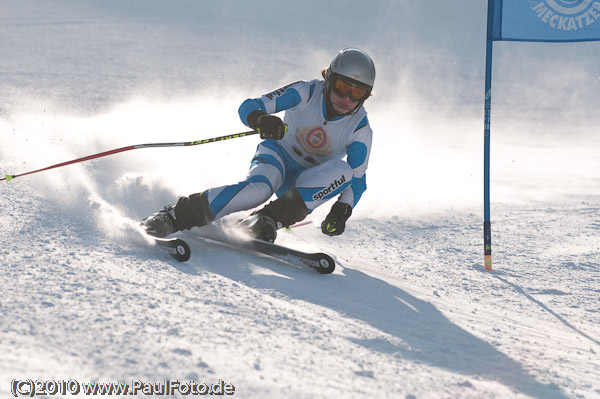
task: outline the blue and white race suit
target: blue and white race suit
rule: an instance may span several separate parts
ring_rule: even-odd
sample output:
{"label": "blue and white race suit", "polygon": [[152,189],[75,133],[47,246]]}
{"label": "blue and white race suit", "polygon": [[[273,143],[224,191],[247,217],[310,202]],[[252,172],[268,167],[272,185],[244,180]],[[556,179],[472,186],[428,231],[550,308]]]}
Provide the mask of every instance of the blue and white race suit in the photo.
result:
{"label": "blue and white race suit", "polygon": [[246,179],[236,184],[214,188],[205,191],[213,215],[218,218],[237,211],[252,209],[265,202],[275,193],[280,196],[295,186],[310,212],[328,200],[341,194],[339,201],[354,207],[366,189],[366,173],[372,141],[372,132],[365,109],[361,107],[353,114],[326,119],[326,102],[324,97],[322,80],[295,82],[257,98],[244,101],[239,109],[240,118],[246,126],[248,116],[252,111],[261,110],[269,114],[285,111],[284,122],[289,128],[282,140],[264,140],[258,146]]}

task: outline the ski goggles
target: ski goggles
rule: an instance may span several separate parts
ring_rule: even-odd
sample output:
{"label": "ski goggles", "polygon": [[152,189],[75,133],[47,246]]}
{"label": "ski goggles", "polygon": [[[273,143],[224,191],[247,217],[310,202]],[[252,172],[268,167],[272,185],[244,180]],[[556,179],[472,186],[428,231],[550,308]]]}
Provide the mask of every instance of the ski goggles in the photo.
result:
{"label": "ski goggles", "polygon": [[351,83],[336,76],[333,83],[333,89],[336,94],[341,97],[345,97],[349,95],[353,101],[359,101],[364,99],[368,96],[369,92],[368,88]]}

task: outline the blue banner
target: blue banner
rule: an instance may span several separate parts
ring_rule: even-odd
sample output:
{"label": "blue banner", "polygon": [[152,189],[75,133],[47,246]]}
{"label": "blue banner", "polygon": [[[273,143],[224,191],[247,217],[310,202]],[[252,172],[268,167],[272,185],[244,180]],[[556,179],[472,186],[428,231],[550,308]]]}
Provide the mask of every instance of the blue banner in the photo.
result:
{"label": "blue banner", "polygon": [[492,0],[493,5],[492,12],[492,40],[519,41],[564,42],[591,41],[600,40],[600,0]]}

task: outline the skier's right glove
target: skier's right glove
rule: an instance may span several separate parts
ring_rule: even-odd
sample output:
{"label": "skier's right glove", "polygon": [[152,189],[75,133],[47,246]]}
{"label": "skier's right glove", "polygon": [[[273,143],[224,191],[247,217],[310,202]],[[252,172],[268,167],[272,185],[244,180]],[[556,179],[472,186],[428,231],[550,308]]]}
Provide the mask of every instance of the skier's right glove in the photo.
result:
{"label": "skier's right glove", "polygon": [[345,228],[345,224],[347,220],[352,214],[352,207],[349,205],[338,201],[332,206],[331,210],[321,225],[322,232],[327,235],[331,236],[335,236],[340,235],[344,232]]}
{"label": "skier's right glove", "polygon": [[287,131],[287,127],[279,117],[267,114],[259,109],[251,113],[248,117],[248,125],[253,129],[257,130],[260,135],[261,139],[281,140]]}

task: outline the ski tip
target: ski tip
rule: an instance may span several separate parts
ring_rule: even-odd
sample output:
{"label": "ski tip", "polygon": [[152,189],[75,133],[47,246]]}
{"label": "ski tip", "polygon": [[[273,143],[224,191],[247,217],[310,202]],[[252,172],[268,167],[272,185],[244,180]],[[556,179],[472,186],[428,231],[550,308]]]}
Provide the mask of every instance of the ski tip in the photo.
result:
{"label": "ski tip", "polygon": [[192,251],[189,245],[184,241],[179,238],[171,241],[171,251],[169,251],[169,255],[170,255],[176,260],[180,262],[187,262],[190,258]]}
{"label": "ski tip", "polygon": [[171,254],[177,261],[181,262],[185,262],[189,260],[191,255],[191,250],[189,246],[186,242],[182,240],[178,240],[177,242],[176,249],[176,254]]}
{"label": "ski tip", "polygon": [[179,262],[185,262],[190,259],[191,254],[191,250],[189,246],[186,242],[181,239],[177,238],[160,238],[152,237],[156,245],[162,250],[166,252]]}
{"label": "ski tip", "polygon": [[320,256],[319,265],[318,267],[314,267],[315,270],[322,274],[331,274],[335,269],[335,262],[333,258],[327,254],[321,253]]}

